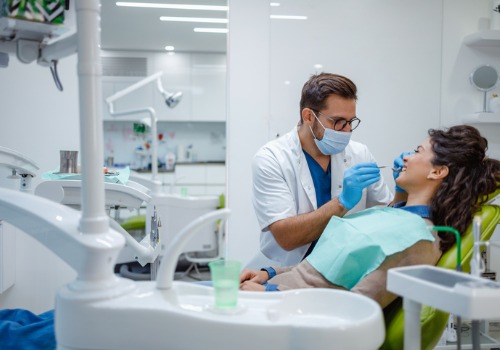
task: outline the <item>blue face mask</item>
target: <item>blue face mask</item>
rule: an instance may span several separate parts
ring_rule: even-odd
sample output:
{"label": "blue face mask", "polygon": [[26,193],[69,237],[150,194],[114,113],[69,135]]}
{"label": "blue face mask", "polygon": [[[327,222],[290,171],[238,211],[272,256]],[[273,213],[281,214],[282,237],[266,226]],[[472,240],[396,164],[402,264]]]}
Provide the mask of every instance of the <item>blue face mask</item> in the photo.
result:
{"label": "blue face mask", "polygon": [[349,143],[352,132],[343,132],[332,130],[334,129],[325,128],[313,111],[313,114],[319,123],[324,129],[324,134],[322,139],[318,140],[314,134],[311,127],[309,127],[314,138],[316,145],[321,152],[325,155],[332,155],[337,154],[343,151]]}

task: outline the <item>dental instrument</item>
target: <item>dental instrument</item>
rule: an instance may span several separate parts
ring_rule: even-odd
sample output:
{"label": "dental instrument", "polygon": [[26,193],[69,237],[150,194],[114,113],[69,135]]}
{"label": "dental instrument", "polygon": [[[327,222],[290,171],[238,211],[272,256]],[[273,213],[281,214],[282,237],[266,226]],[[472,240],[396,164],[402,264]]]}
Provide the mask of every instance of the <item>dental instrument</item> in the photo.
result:
{"label": "dental instrument", "polygon": [[[390,167],[393,172],[400,172],[402,168],[402,167],[393,168],[395,167]],[[390,166],[384,165],[380,166],[378,166],[376,167],[380,169],[383,168],[387,168]]]}

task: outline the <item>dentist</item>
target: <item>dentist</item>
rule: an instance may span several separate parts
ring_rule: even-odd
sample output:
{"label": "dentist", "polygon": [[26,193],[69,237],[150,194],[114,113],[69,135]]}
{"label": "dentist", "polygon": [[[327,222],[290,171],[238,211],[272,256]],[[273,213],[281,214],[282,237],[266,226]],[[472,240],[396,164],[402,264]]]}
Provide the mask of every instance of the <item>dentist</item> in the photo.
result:
{"label": "dentist", "polygon": [[[253,204],[261,230],[260,249],[265,258],[260,254],[247,267],[267,266],[261,263],[271,261],[278,266],[285,266],[297,264],[309,254],[332,216],[343,217],[347,212],[351,213],[370,207],[389,204],[393,199],[392,194],[380,175],[380,171],[373,156],[365,145],[351,140],[351,135],[361,122],[356,116],[357,87],[351,80],[343,76],[327,73],[314,75],[304,84],[300,102],[301,117],[297,127],[281,137],[266,144],[255,155],[252,162],[253,184]],[[396,192],[399,201],[405,199],[405,192]],[[402,162],[402,155],[395,159],[395,166]]]}

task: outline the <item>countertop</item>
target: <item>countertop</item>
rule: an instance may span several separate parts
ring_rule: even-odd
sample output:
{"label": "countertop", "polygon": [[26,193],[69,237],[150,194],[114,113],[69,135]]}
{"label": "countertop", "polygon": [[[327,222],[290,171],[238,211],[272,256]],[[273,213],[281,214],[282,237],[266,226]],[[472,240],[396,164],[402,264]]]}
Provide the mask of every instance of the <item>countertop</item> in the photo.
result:
{"label": "countertop", "polygon": [[[177,162],[176,165],[225,165],[225,161],[196,161],[194,162]],[[162,167],[158,167],[158,173],[173,173],[175,172],[175,168],[172,170],[168,170]],[[151,173],[151,169],[145,168],[143,169],[132,169],[130,170],[139,173]]]}

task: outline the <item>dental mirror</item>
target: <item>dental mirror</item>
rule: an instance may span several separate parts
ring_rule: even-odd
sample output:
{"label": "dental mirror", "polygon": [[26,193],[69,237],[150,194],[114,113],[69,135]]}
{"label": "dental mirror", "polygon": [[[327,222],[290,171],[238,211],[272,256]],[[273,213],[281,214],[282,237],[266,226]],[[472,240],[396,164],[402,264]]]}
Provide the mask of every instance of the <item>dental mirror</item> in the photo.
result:
{"label": "dental mirror", "polygon": [[477,68],[471,73],[470,78],[471,84],[479,90],[484,92],[483,107],[483,112],[487,112],[487,92],[495,88],[497,84],[498,80],[498,74],[497,70],[493,67],[489,65],[482,65]]}

